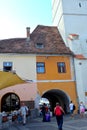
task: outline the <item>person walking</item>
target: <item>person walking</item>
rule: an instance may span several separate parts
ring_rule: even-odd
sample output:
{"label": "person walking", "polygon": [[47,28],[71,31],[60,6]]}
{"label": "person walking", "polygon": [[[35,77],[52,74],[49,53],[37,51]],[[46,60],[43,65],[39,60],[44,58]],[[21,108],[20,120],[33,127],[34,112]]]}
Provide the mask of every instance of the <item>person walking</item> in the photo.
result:
{"label": "person walking", "polygon": [[28,108],[25,104],[24,102],[23,102],[20,109],[21,114],[22,118],[23,125],[27,124],[26,123],[26,115],[27,117]]}
{"label": "person walking", "polygon": [[72,118],[74,115],[74,111],[73,107],[74,105],[72,101],[71,101],[69,105],[70,113]]}
{"label": "person walking", "polygon": [[58,130],[62,130],[63,122],[63,116],[65,113],[63,109],[59,104],[57,101],[56,106],[54,109],[54,114],[55,114],[58,127]]}
{"label": "person walking", "polygon": [[81,100],[79,107],[80,113],[81,118],[82,117],[86,116],[85,115],[84,112],[85,114],[85,106]]}
{"label": "person walking", "polygon": [[43,120],[41,121],[46,122],[46,104],[44,102],[41,108],[42,116],[43,116]]}

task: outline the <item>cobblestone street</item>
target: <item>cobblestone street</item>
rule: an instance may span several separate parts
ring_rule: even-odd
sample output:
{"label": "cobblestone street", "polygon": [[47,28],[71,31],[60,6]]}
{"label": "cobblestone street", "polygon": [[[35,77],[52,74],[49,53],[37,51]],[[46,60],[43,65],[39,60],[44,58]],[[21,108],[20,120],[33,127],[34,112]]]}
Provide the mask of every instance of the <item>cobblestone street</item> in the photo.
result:
{"label": "cobblestone street", "polygon": [[[40,117],[41,118],[30,119],[24,127],[22,124],[19,124],[14,122],[6,128],[3,127],[2,130],[58,130],[56,122],[55,117],[53,117],[51,118],[51,122],[42,122],[42,118]],[[73,119],[68,115],[63,117],[65,118],[64,119],[63,130],[87,130],[87,117],[81,119],[79,116],[80,115],[76,115]]]}

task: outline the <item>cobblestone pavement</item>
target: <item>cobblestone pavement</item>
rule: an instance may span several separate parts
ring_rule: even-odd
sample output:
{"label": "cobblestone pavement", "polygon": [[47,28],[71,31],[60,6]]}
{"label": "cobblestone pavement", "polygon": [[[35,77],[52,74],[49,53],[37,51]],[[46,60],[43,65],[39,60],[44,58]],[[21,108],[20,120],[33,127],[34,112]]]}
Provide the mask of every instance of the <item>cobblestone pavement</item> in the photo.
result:
{"label": "cobblestone pavement", "polygon": [[[40,118],[30,119],[24,127],[22,124],[17,124],[19,123],[14,122],[6,128],[2,127],[4,128],[1,130],[58,130],[55,117],[52,117],[51,120],[51,122],[42,122],[42,118]],[[63,130],[87,130],[87,117],[83,118],[79,118],[81,117],[78,115],[77,115],[73,118],[72,118],[68,115],[63,117],[65,118],[64,119]]]}

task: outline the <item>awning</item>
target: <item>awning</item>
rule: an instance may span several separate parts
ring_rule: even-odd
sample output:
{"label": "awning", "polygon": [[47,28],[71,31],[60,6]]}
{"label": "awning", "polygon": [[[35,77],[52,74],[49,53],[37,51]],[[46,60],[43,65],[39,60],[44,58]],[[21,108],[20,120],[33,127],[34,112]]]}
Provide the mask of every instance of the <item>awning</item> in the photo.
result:
{"label": "awning", "polygon": [[17,74],[10,72],[6,72],[0,71],[0,89],[4,89],[4,88],[12,86],[18,84],[25,83],[25,81],[20,78]]}

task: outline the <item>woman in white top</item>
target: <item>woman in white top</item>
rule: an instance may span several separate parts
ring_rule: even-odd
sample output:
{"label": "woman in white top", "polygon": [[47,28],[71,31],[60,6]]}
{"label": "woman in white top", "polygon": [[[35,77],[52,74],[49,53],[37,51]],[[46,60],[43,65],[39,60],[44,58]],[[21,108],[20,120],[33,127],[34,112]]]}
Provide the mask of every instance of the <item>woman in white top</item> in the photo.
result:
{"label": "woman in white top", "polygon": [[73,111],[74,113],[73,106],[74,105],[72,101],[71,101],[69,105],[70,113],[73,118]]}

